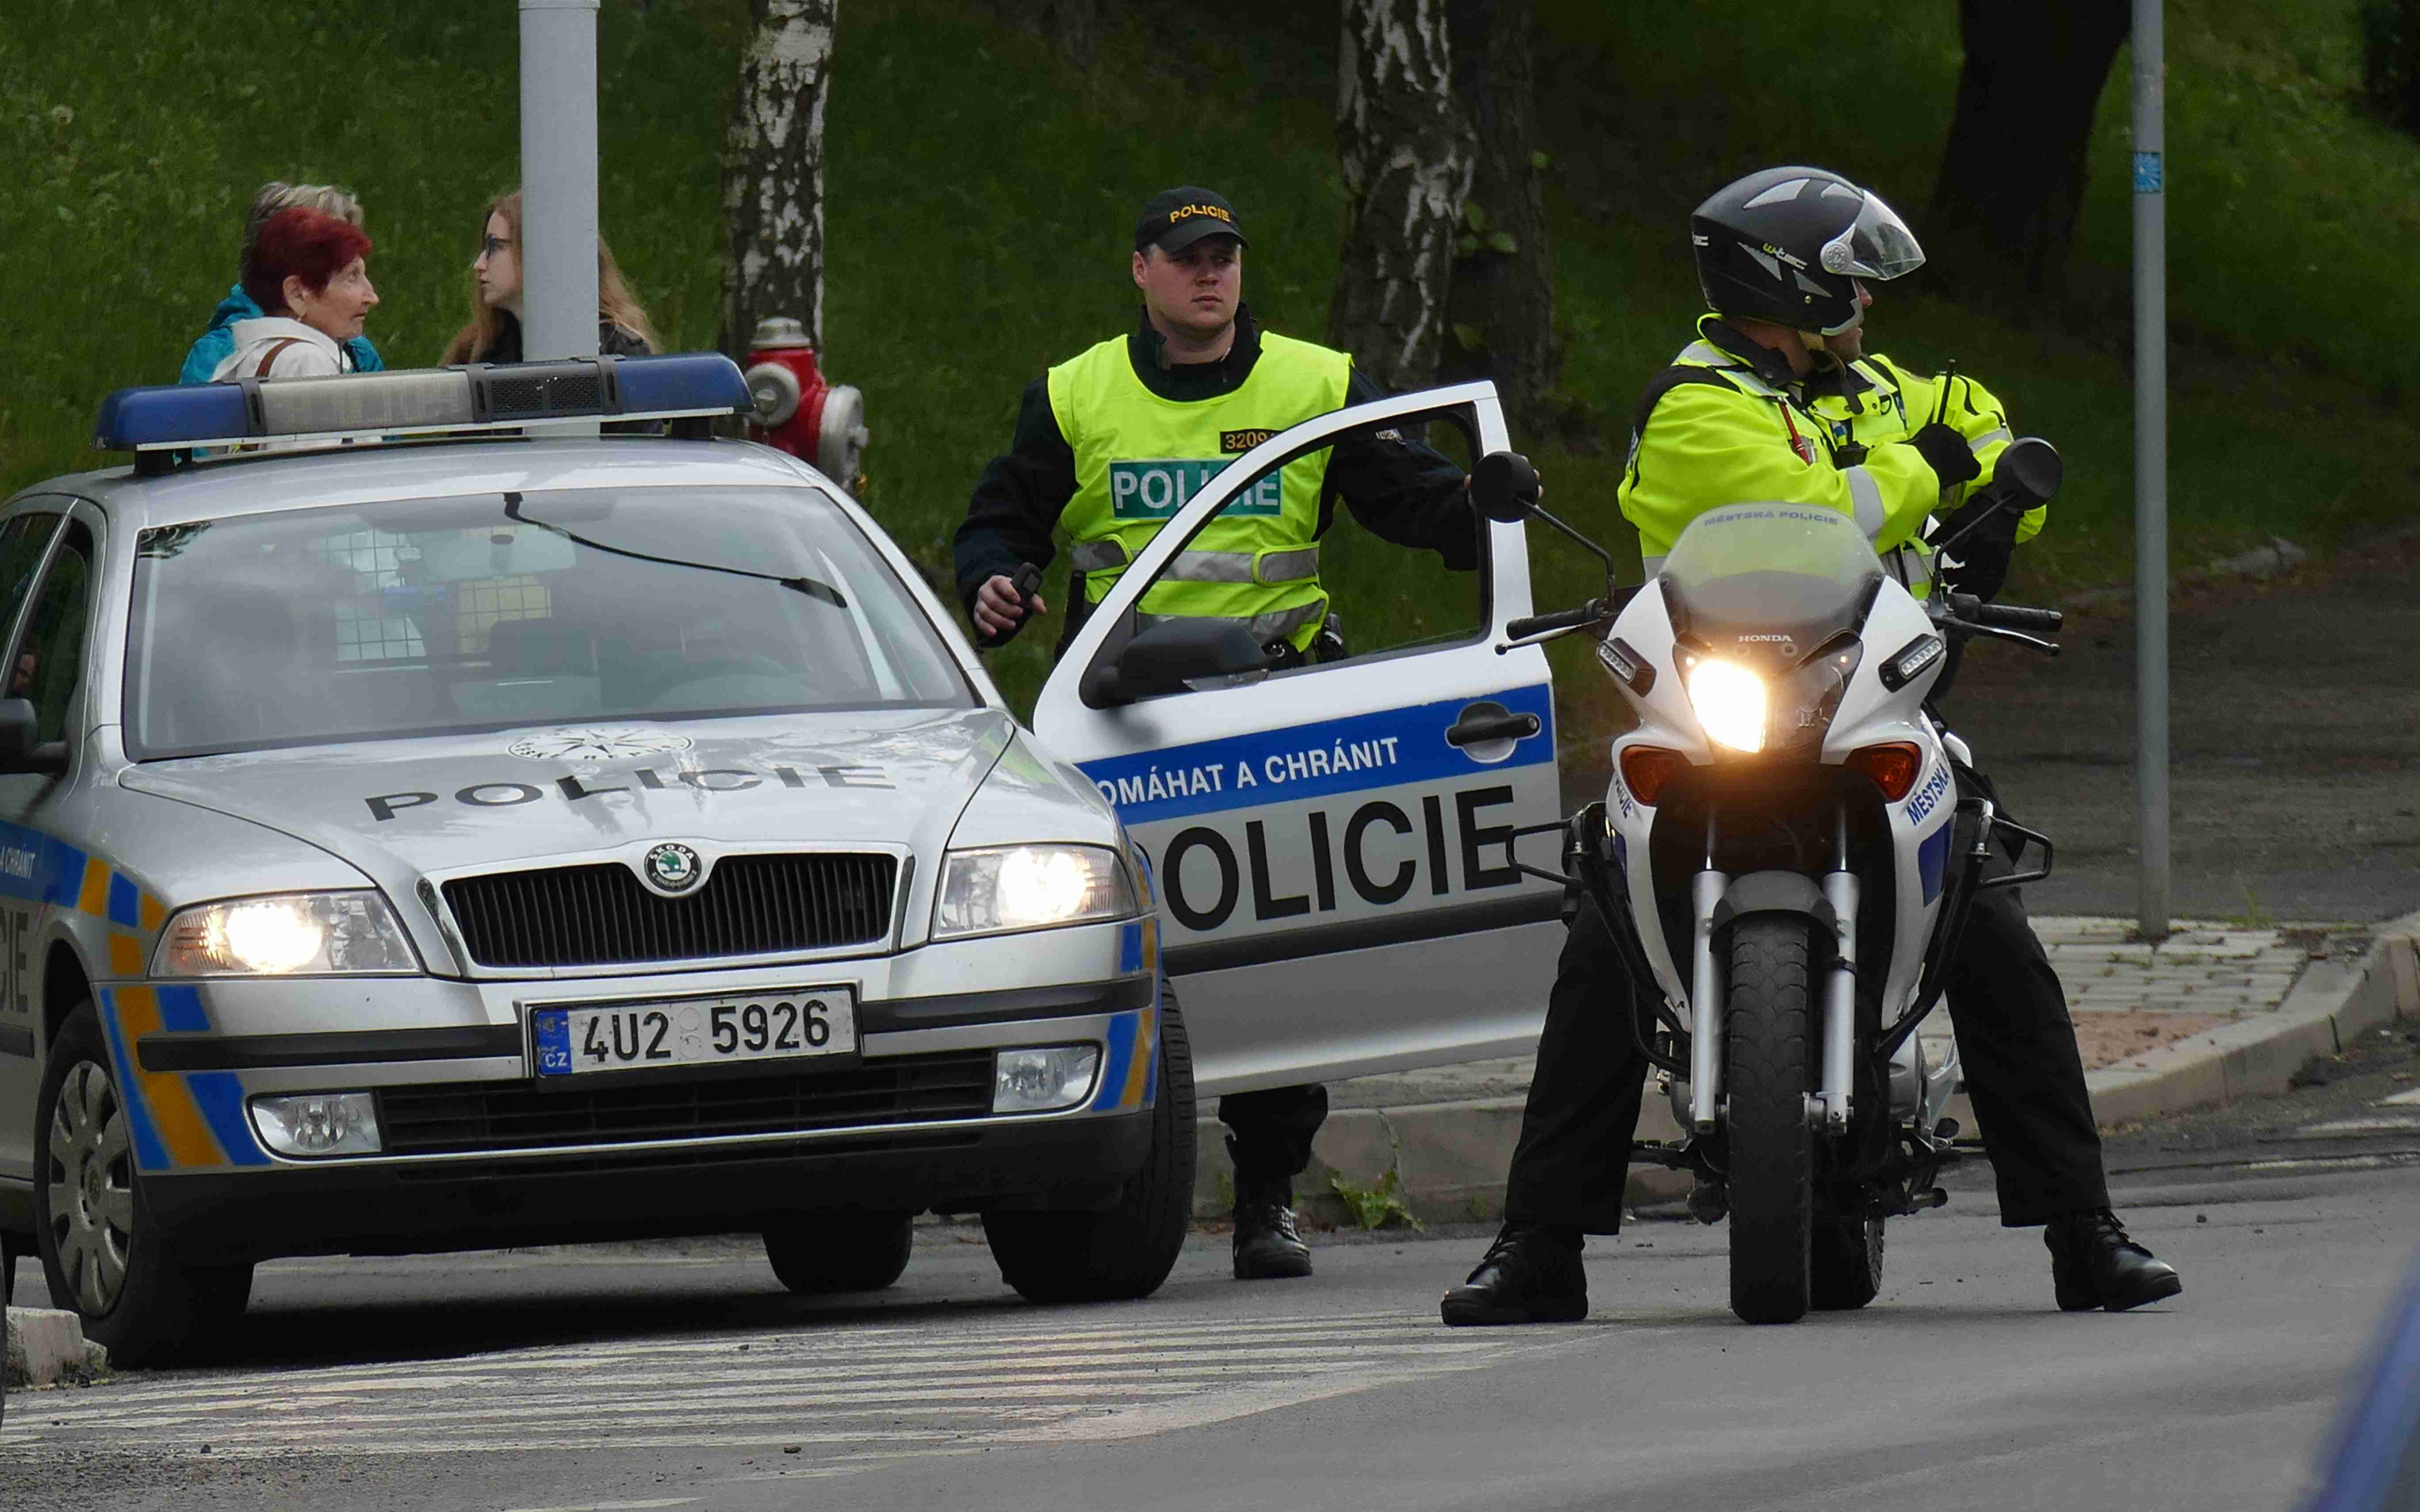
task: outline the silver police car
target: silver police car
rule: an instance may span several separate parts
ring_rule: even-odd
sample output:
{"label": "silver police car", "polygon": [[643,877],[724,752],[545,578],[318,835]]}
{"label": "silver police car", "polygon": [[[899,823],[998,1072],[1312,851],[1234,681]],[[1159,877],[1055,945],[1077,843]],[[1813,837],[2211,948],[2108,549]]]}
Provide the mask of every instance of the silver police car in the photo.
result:
{"label": "silver police car", "polygon": [[[1172,1266],[1190,1208],[1195,1131],[1187,1041],[1161,979],[1150,871],[1097,785],[1021,730],[917,571],[856,504],[795,458],[707,434],[750,402],[734,365],[704,355],[120,391],[103,409],[98,440],[136,462],[30,487],[0,513],[8,684],[0,699],[0,1229],[122,1363],[174,1356],[241,1313],[259,1259],[758,1229],[779,1278],[801,1293],[888,1286],[906,1265],[914,1213],[979,1212],[1007,1280],[1034,1299],[1126,1298],[1154,1290]],[[543,436],[541,421],[584,416],[621,435]]]}

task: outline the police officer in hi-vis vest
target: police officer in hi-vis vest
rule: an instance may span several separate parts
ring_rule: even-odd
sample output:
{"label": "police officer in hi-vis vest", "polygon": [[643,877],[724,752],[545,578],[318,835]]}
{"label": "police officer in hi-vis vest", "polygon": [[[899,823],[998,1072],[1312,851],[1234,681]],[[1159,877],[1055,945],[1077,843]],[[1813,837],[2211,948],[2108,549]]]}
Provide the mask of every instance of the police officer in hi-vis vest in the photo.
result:
{"label": "police officer in hi-vis vest", "polygon": [[[2012,436],[1996,399],[1967,378],[1922,377],[1864,347],[1869,285],[1911,272],[1925,260],[1914,236],[1881,198],[1822,168],[1782,167],[1751,174],[1699,206],[1689,225],[1708,316],[1638,404],[1618,503],[1638,531],[1647,571],[1654,572],[1688,521],[1725,503],[1774,501],[1840,510],[1857,522],[1891,571],[1921,595],[1937,569],[1953,587],[1989,598],[1998,591],[2015,544],[2040,531],[2044,510],[2015,518],[1975,498]],[[2098,1133],[2064,992],[2013,888],[1981,893],[1947,978],[1947,1003],[2006,1227],[2044,1226],[2058,1307],[2122,1311],[2180,1292],[2178,1273],[2133,1241],[2111,1211]],[[1496,1324],[1574,1319],[1588,1312],[1581,1236],[1618,1233],[1647,1065],[1624,1022],[1655,988],[1632,982],[1604,917],[1584,903],[1561,953],[1507,1186],[1505,1227],[1476,1269],[1440,1303],[1447,1324]],[[1990,517],[1936,559],[1921,534],[1935,511],[1944,516],[1942,538]],[[1961,765],[1961,786],[1997,797],[1985,777]]]}
{"label": "police officer in hi-vis vest", "polygon": [[[1060,650],[1129,562],[1203,482],[1268,436],[1310,418],[1384,395],[1343,353],[1261,330],[1240,300],[1246,239],[1233,206],[1214,191],[1187,185],[1154,195],[1136,223],[1131,272],[1144,302],[1136,327],[1057,365],[1025,390],[1011,448],[984,470],[954,545],[958,586],[983,646],[1001,645],[1048,605],[1016,590],[1020,571],[1052,563],[1056,531],[1067,536],[1071,597]],[[1455,570],[1476,567],[1478,535],[1461,469],[1431,449],[1390,433],[1352,439],[1294,461],[1230,506],[1191,542],[1137,606],[1143,616],[1217,616],[1241,621],[1287,665],[1305,661],[1329,613],[1319,572],[1319,544],[1339,496],[1372,532],[1403,546],[1434,549]],[[1291,1210],[1293,1178],[1304,1168],[1328,1103],[1325,1088],[1313,1085],[1226,1095],[1218,1104],[1235,1170],[1233,1273],[1240,1279],[1307,1275],[1311,1262]]]}

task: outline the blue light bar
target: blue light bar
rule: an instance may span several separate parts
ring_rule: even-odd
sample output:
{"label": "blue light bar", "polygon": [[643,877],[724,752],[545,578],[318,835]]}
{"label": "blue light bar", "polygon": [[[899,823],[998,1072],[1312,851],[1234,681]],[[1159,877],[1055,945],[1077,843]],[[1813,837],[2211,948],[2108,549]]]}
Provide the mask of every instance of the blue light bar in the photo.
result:
{"label": "blue light bar", "polygon": [[494,430],[555,419],[660,420],[749,414],[753,408],[738,366],[721,353],[689,353],[395,371],[308,378],[232,380],[209,384],[124,388],[106,396],[95,425],[98,450],[144,452],[238,445],[265,439],[362,440],[417,433]]}

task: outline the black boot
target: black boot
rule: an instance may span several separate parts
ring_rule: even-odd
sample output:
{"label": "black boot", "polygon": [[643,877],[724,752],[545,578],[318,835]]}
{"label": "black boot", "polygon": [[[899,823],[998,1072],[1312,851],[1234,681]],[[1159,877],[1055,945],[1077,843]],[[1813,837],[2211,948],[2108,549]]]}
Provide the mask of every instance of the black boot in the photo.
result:
{"label": "black boot", "polygon": [[1291,1180],[1248,1181],[1239,1177],[1233,1218],[1233,1271],[1238,1280],[1301,1277],[1311,1274],[1311,1250],[1299,1235],[1295,1215],[1291,1207]]}
{"label": "black boot", "polygon": [[1546,1321],[1576,1321],[1587,1317],[1586,1281],[1581,1260],[1582,1236],[1572,1227],[1508,1224],[1464,1284],[1446,1292],[1439,1312],[1448,1325],[1512,1324]]}
{"label": "black boot", "polygon": [[2109,1209],[2097,1209],[2061,1216],[2045,1227],[2045,1242],[2053,1256],[2055,1299],[2062,1311],[2082,1311],[2099,1307],[2117,1313],[2180,1293],[2183,1286],[2174,1268],[2156,1259],[2148,1249],[2133,1242]]}

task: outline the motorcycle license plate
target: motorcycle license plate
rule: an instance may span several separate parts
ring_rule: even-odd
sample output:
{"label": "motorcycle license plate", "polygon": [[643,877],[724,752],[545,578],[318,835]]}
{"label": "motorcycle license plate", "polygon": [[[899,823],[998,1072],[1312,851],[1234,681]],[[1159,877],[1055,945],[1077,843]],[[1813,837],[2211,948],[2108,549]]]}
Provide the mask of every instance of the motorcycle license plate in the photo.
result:
{"label": "motorcycle license plate", "polygon": [[536,1070],[540,1077],[572,1076],[584,1073],[804,1058],[852,1054],[860,1048],[853,989],[844,985],[761,991],[704,998],[537,1008],[529,1015]]}

